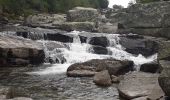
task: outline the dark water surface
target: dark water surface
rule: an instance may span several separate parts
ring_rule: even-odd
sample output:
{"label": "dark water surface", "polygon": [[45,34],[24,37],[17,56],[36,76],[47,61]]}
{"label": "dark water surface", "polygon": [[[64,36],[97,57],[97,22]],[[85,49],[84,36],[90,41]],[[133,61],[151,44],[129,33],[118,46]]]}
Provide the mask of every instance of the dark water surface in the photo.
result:
{"label": "dark water surface", "polygon": [[13,67],[9,68],[8,67],[0,68],[0,85],[3,86],[8,86],[12,87],[19,88],[22,90],[22,95],[24,96],[33,98],[35,100],[119,100],[118,95],[117,88],[116,90],[116,85],[112,85],[111,87],[105,88],[99,87],[94,84],[92,78],[71,78],[66,76],[65,73],[61,74],[43,75],[35,75],[27,74],[27,72],[30,72],[39,70],[41,68],[45,68],[45,66],[41,67],[23,67],[17,68]]}

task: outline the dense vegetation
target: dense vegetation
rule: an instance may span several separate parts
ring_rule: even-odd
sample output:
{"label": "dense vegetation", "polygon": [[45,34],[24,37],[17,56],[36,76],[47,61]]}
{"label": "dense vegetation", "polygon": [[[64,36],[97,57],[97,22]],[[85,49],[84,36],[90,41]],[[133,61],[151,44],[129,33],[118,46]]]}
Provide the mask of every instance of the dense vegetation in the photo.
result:
{"label": "dense vegetation", "polygon": [[67,10],[72,8],[76,6],[90,7],[97,8],[107,8],[108,6],[108,1],[106,0],[0,0],[0,9],[2,9],[2,11],[11,15],[11,14],[16,15],[27,15],[31,13],[40,12],[57,13],[65,13]]}

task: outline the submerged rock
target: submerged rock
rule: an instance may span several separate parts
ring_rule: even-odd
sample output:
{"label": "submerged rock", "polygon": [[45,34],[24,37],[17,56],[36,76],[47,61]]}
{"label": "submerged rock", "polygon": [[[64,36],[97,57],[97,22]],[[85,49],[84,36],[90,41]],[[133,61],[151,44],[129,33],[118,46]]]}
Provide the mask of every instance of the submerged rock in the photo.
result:
{"label": "submerged rock", "polygon": [[1,54],[0,60],[0,64],[1,62],[0,66],[21,66],[31,64],[40,64],[44,62],[45,56],[42,45],[37,42],[17,37],[4,35],[0,35],[0,56]]}
{"label": "submerged rock", "polygon": [[27,97],[23,97],[26,95],[23,94],[24,90],[25,89],[10,87],[4,86],[0,86],[0,100],[34,100],[32,99]]}
{"label": "submerged rock", "polygon": [[110,76],[108,70],[104,70],[104,71],[99,72],[95,74],[94,78],[94,82],[96,85],[103,86],[110,86],[112,84]]}
{"label": "submerged rock", "polygon": [[128,73],[128,74],[124,76],[124,80],[121,81],[118,87],[119,93],[120,96],[128,100],[134,99],[136,98],[149,96],[146,98],[156,98],[154,99],[150,99],[152,100],[156,100],[162,97],[163,95],[164,97],[164,94],[160,87],[158,83],[158,78],[159,74],[154,74],[139,72],[131,72],[133,73]]}
{"label": "submerged rock", "polygon": [[[82,71],[82,72],[86,71],[86,72],[90,72],[89,76],[91,76],[95,74],[95,72],[99,72],[104,70],[108,70],[110,75],[121,75],[133,70],[133,62],[131,61],[122,61],[111,59],[105,59],[101,60],[97,59],[93,59],[95,60],[91,60],[83,63],[77,63],[70,66],[67,70],[67,74],[68,76],[72,76],[76,77],[75,76],[79,77],[80,74],[78,73]],[[81,76],[88,76],[87,73],[83,74],[85,75],[81,74]],[[71,73],[73,74],[70,74]]]}

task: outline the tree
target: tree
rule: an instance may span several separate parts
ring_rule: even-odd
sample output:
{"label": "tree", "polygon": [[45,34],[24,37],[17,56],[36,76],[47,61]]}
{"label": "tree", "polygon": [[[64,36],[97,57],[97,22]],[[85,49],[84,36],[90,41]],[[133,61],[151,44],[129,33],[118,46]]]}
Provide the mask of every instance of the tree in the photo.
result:
{"label": "tree", "polygon": [[87,7],[91,7],[99,9],[107,8],[109,3],[108,0],[0,0],[0,7],[3,11],[3,12],[8,14],[11,15],[18,16],[23,15],[27,15],[31,14],[35,12],[39,12],[41,13],[45,12],[50,13],[66,13],[66,12],[74,7],[78,6]]}
{"label": "tree", "polygon": [[98,0],[100,7],[101,8],[107,8],[109,3],[108,0]]}

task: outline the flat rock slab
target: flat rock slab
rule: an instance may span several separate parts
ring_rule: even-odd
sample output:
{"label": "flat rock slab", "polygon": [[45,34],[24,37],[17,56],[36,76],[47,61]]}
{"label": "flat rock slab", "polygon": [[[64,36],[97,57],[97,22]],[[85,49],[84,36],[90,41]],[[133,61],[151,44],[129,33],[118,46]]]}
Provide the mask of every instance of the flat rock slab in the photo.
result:
{"label": "flat rock slab", "polygon": [[43,45],[37,42],[30,40],[19,37],[6,35],[0,35],[0,66],[24,66],[30,64],[40,64],[44,62],[45,54],[44,55]]}
{"label": "flat rock slab", "polygon": [[155,98],[157,99],[152,99],[150,100],[155,100],[161,98],[164,94],[159,86],[158,82],[158,78],[159,74],[154,74],[139,72],[134,72],[130,73],[129,72],[126,76],[125,74],[124,80],[121,81],[118,87],[119,93],[120,96],[125,98],[129,100],[141,97],[145,97],[148,96],[148,98]]}
{"label": "flat rock slab", "polygon": [[92,59],[94,60],[90,60],[86,62],[80,63],[76,63],[70,66],[69,67],[67,70],[67,75],[71,77],[78,77],[82,76],[80,77],[94,76],[95,73],[98,72],[105,70],[108,70],[110,75],[123,75],[128,72],[131,71],[133,71],[133,61],[121,61],[113,59]]}

